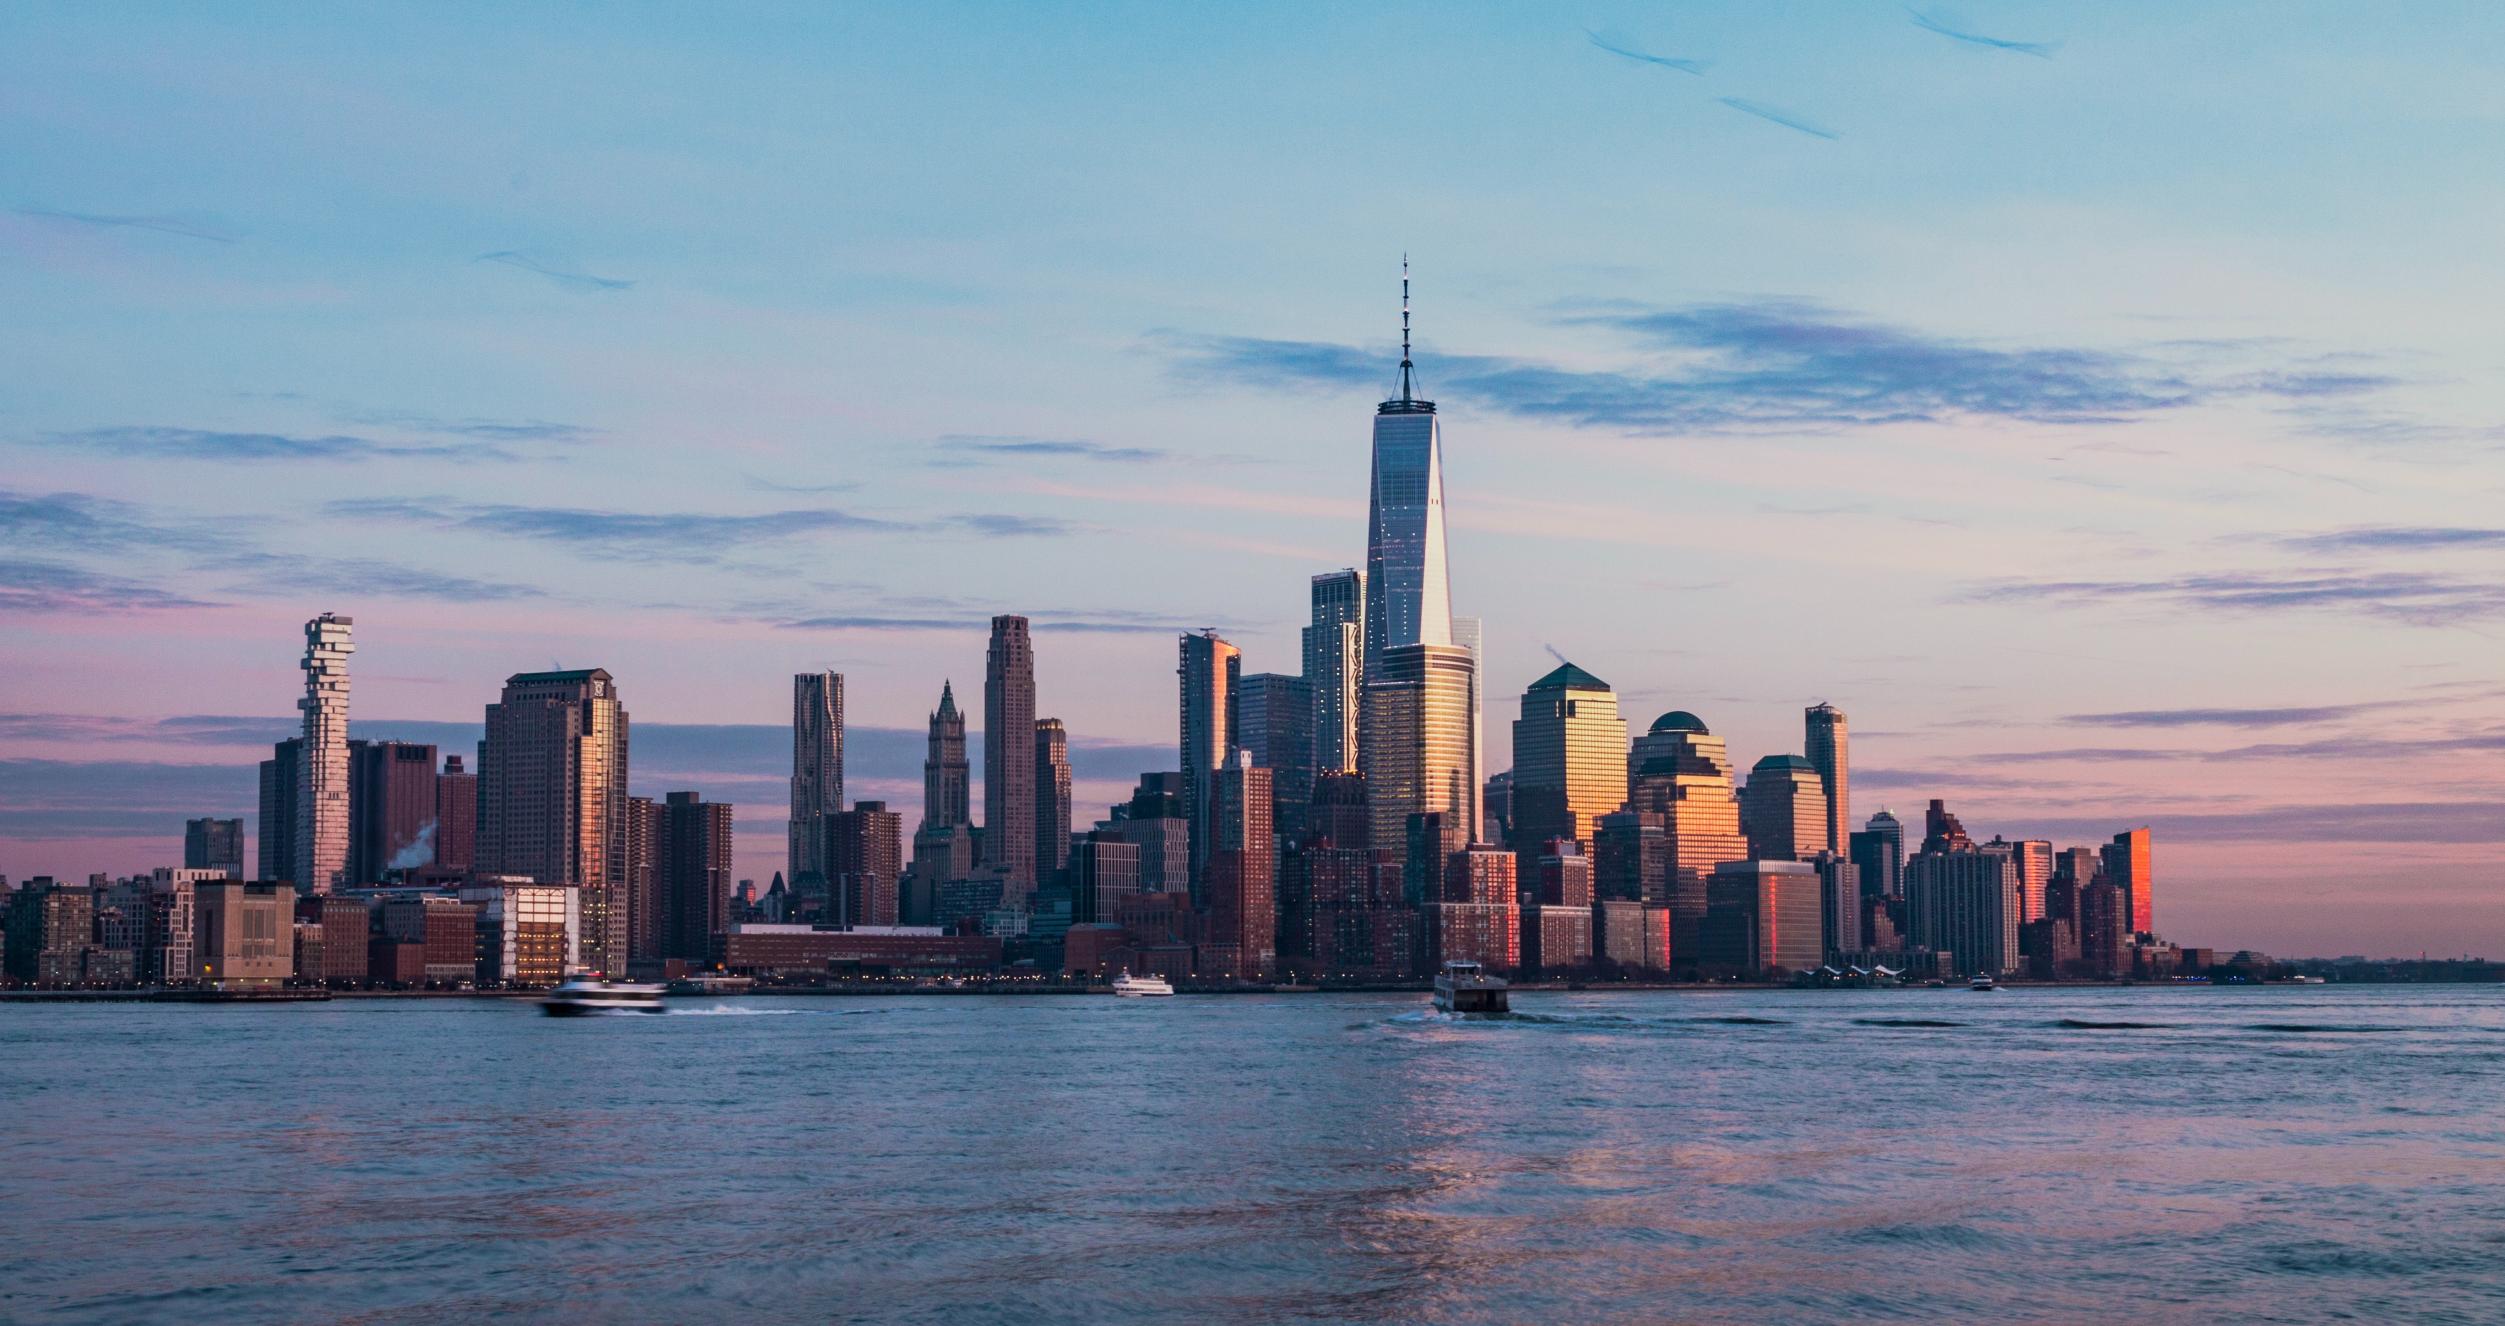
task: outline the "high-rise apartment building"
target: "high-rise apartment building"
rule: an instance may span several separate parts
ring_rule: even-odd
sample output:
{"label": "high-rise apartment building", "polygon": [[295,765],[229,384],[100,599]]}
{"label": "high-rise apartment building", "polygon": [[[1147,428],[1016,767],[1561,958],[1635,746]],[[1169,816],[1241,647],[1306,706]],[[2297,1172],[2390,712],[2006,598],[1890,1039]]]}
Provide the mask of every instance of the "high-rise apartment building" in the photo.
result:
{"label": "high-rise apartment building", "polygon": [[437,836],[440,832],[438,754],[434,745],[388,741],[350,741],[350,842],[348,878],[358,885],[380,884],[394,873],[435,865]]}
{"label": "high-rise apartment building", "polygon": [[629,721],[611,674],[602,669],[520,673],[508,678],[499,701],[485,707],[485,734],[478,747],[479,804],[475,869],[483,874],[524,877],[542,884],[572,885],[579,890],[577,949],[589,969],[614,976],[627,970],[630,927],[626,884]]}
{"label": "high-rise apartment building", "polygon": [[2116,834],[2102,852],[2103,874],[2120,890],[2125,927],[2130,934],[2154,934],[2152,836],[2150,828],[2142,827]]}
{"label": "high-rise apartment building", "polygon": [[456,871],[468,871],[474,863],[477,819],[477,782],[475,774],[465,770],[463,756],[449,755],[437,777],[437,824],[434,865]]}
{"label": "high-rise apartment building", "polygon": [[815,872],[822,880],[831,874],[823,855],[827,838],[825,818],[844,809],[844,678],[831,670],[795,675],[793,682],[792,751],[786,867],[795,883],[805,872]]}
{"label": "high-rise apartment building", "polygon": [[1366,581],[1363,572],[1347,569],[1311,577],[1311,622],[1302,631],[1303,674],[1310,687],[1313,765],[1317,773],[1355,772],[1359,756],[1359,715],[1365,664]]}
{"label": "high-rise apartment building", "polygon": [[184,855],[184,869],[218,871],[236,879],[243,877],[243,828],[241,819],[199,818],[186,821]]}
{"label": "high-rise apartment building", "polygon": [[1741,799],[1741,818],[1751,859],[1804,862],[1824,849],[1829,820],[1821,777],[1805,757],[1778,754],[1763,757],[1753,766]]}
{"label": "high-rise apartment building", "polygon": [[1533,682],[1521,698],[1521,714],[1513,726],[1512,813],[1511,836],[1525,876],[1552,839],[1569,839],[1587,848],[1593,845],[1597,819],[1622,807],[1628,801],[1627,734],[1614,692],[1599,678],[1567,662]]}
{"label": "high-rise apartment building", "polygon": [[1036,810],[1034,731],[1036,692],[1028,618],[1015,615],[993,616],[986,665],[984,749],[985,757],[985,818],[980,839],[984,863],[1002,871],[1005,901],[1022,905],[1037,883],[1037,864],[1034,858]]}
{"label": "high-rise apartment building", "polygon": [[348,753],[349,657],[354,651],[351,618],[326,613],[304,624],[306,647],[300,666],[305,675],[304,695],[300,699],[303,747],[297,769],[294,880],[300,892],[323,893],[347,884],[350,849],[350,775]]}
{"label": "high-rise apartment building", "polygon": [[1041,718],[1034,722],[1036,811],[1034,860],[1038,883],[1050,883],[1060,879],[1071,853],[1072,775],[1066,729],[1058,718]]}
{"label": "high-rise apartment building", "polygon": [[1859,868],[1848,859],[1830,851],[1821,851],[1811,862],[1818,876],[1826,955],[1832,962],[1849,962],[1865,948],[1862,923],[1864,904]]}
{"label": "high-rise apartment building", "polygon": [[1821,849],[1841,856],[1849,850],[1849,799],[1848,721],[1842,710],[1823,702],[1805,709],[1805,755],[1818,774],[1826,800],[1826,812]]}
{"label": "high-rise apartment building", "polygon": [[1301,838],[1316,773],[1312,744],[1314,734],[1313,687],[1305,677],[1263,672],[1239,677],[1235,691],[1235,742],[1261,766],[1274,772],[1275,833],[1291,842]]}
{"label": "high-rise apartment building", "polygon": [[624,878],[629,926],[628,953],[631,962],[649,962],[661,958],[666,912],[661,885],[662,869],[659,857],[662,809],[648,797],[630,796],[626,808],[626,859]]}
{"label": "high-rise apartment building", "polygon": [[1190,826],[1190,889],[1195,905],[1206,905],[1203,874],[1213,842],[1209,818],[1211,779],[1235,748],[1236,689],[1240,678],[1240,651],[1209,630],[1180,637],[1178,650],[1179,738],[1183,809]]}
{"label": "high-rise apartment building", "polygon": [[659,957],[699,964],[710,962],[714,937],[728,932],[733,866],[733,816],[730,804],[705,802],[696,791],[668,792],[655,829],[655,861],[664,918],[659,930]]}
{"label": "high-rise apartment building", "polygon": [[1089,832],[1074,848],[1072,884],[1073,925],[1111,924],[1123,900],[1140,892],[1140,846],[1112,830],[1100,829]]}
{"label": "high-rise apartment building", "polygon": [[1905,861],[1906,910],[1912,946],[1951,955],[1959,974],[2000,974],[2016,967],[2020,958],[2018,939],[2020,907],[2016,866],[2009,853],[1980,851],[1969,845],[1961,849],[1916,854]]}
{"label": "high-rise apartment building", "polygon": [[2020,924],[2024,925],[2042,918],[2046,912],[2047,894],[2054,869],[2053,845],[2047,839],[2007,841],[1996,836],[1984,849],[2006,852],[2014,865],[2020,892]]}
{"label": "high-rise apartment building", "polygon": [[1214,960],[1203,969],[1238,979],[1264,979],[1275,970],[1277,858],[1272,828],[1273,772],[1255,764],[1249,752],[1237,750],[1210,776],[1207,821],[1210,847],[1203,867],[1210,949]]}
{"label": "high-rise apartment building", "polygon": [[1851,858],[1861,872],[1862,885],[1866,894],[1891,898],[1902,897],[1902,865],[1904,857],[1904,831],[1901,822],[1884,808],[1868,820],[1865,829],[1851,836]]}
{"label": "high-rise apartment building", "polygon": [[[1412,815],[1442,815],[1447,839],[1466,843],[1480,840],[1481,776],[1474,763],[1471,718],[1478,686],[1473,661],[1468,651],[1445,644],[1404,644],[1385,649],[1367,689],[1366,774],[1374,844],[1403,853]],[[1432,875],[1437,863],[1423,863]]]}
{"label": "high-rise apartment building", "polygon": [[839,812],[825,819],[827,841],[824,848],[834,923],[845,927],[897,925],[899,918],[899,883],[903,861],[902,818],[879,801],[860,801],[850,810]]}
{"label": "high-rise apartment building", "polygon": [[257,869],[253,877],[266,881],[290,881],[297,867],[296,833],[300,774],[304,744],[302,737],[293,737],[274,743],[272,757],[259,765],[259,812],[257,822]]}

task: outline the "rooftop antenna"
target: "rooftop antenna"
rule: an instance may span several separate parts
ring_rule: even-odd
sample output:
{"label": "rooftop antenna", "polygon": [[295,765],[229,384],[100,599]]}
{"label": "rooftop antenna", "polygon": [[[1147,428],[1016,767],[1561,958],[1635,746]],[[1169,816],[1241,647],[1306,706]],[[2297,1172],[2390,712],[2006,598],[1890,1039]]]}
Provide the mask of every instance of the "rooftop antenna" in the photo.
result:
{"label": "rooftop antenna", "polygon": [[1400,364],[1400,400],[1406,403],[1413,400],[1412,382],[1410,286],[1409,261],[1404,251],[1402,262],[1402,358]]}
{"label": "rooftop antenna", "polygon": [[1561,664],[1571,665],[1571,661],[1552,645],[1543,643],[1543,648]]}

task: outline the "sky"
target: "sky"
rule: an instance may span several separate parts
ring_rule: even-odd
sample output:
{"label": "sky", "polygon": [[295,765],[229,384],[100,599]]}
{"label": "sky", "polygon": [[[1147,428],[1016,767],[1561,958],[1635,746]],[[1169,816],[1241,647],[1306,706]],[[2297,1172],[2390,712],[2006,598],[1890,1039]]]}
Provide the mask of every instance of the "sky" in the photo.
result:
{"label": "sky", "polygon": [[2159,929],[2178,942],[2294,954],[2505,954],[2505,406],[2499,213],[2505,13],[2486,5],[1996,3],[1946,9],[1838,2],[1664,5],[6,6],[0,32],[0,874],[126,872],[178,861],[184,817],[254,813],[254,762],[293,727],[302,621],[324,610],[356,618],[352,734],[468,745],[505,675],[552,666],[609,668],[634,718],[634,791],[696,790],[736,804],[741,875],[780,868],[792,673],[846,674],[852,794],[918,814],[921,724],[950,677],[978,728],[986,618],[1034,618],[1040,707],[1072,731],[1081,826],[1175,752],[1174,633],[1215,626],[1260,670],[1294,672],[1310,574],[1362,562],[1367,430],[1397,360],[1399,262],[1413,263],[1419,376],[1444,422],[1455,611],[1485,618],[1488,767],[1504,769],[1520,690],[1563,655],[1611,682],[1636,729],[1671,707],[1699,712],[1743,762],[1801,748],[1801,708],[1830,700],[1852,716],[1853,818],[1944,798],[1972,831],[2085,843],[2154,828]]}

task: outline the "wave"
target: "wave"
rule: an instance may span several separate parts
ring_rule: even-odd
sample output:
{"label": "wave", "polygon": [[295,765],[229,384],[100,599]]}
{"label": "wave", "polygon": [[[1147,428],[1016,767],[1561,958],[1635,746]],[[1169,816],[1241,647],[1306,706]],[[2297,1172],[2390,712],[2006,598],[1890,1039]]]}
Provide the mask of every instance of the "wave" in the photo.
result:
{"label": "wave", "polygon": [[2131,1021],[2114,1021],[2062,1018],[2051,1024],[2059,1028],[2082,1030],[2147,1030],[2170,1029],[2171,1024],[2161,1024]]}
{"label": "wave", "polygon": [[1695,1023],[1754,1026],[1790,1025],[1789,1020],[1743,1015],[1730,1015],[1689,1018],[1684,1021]]}
{"label": "wave", "polygon": [[2407,1028],[2384,1026],[2291,1023],[2272,1023],[2268,1024],[2249,1024],[2243,1029],[2257,1032],[2295,1034],[2370,1034],[2403,1031]]}
{"label": "wave", "polygon": [[725,1005],[693,1008],[664,1008],[664,1014],[670,1016],[774,1016],[797,1015],[805,1012],[830,1010],[808,1010],[789,1008],[757,1009]]}
{"label": "wave", "polygon": [[1852,1020],[1858,1025],[1901,1028],[1934,1029],[1957,1028],[1967,1024],[1950,1020],[1907,1018],[1859,1018]]}

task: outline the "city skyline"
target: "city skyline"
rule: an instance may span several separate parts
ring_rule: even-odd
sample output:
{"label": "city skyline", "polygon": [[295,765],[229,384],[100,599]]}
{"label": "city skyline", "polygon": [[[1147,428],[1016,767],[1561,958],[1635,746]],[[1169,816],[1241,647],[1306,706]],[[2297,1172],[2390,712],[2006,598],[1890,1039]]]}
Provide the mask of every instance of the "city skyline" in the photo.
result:
{"label": "city skyline", "polygon": [[[171,161],[140,191],[79,161],[111,128],[113,15],[11,17],[20,87],[78,112],[41,137],[0,220],[0,297],[32,315],[0,403],[12,552],[0,874],[124,872],[178,861],[184,819],[252,813],[249,777],[301,686],[272,645],[322,610],[357,618],[355,735],[467,750],[502,679],[547,664],[608,669],[637,710],[636,794],[692,788],[739,808],[740,876],[770,878],[791,771],[785,676],[842,671],[855,715],[847,792],[914,814],[920,716],[940,678],[971,676],[992,613],[1032,616],[1038,709],[1066,723],[1081,825],[1172,751],[1170,640],[1215,625],[1253,674],[1296,670],[1311,575],[1362,563],[1358,411],[1393,387],[1392,266],[1419,254],[1419,392],[1443,402],[1457,598],[1492,626],[1479,691],[1501,716],[1559,652],[1617,683],[1628,720],[1688,708],[1728,739],[1735,765],[1798,751],[1802,707],[1828,700],[1854,715],[1852,822],[1946,796],[1985,834],[2091,845],[2145,822],[2164,843],[2168,933],[2310,953],[2505,948],[2505,906],[2486,897],[2505,796],[2489,767],[2505,740],[2485,628],[2496,612],[2491,469],[2484,343],[2423,329],[2482,325],[2490,258],[2444,289],[2371,284],[2385,251],[2455,245],[2465,208],[2398,177],[2358,181],[2291,139],[2238,171],[2257,196],[2211,200],[2189,182],[2225,143],[2193,137],[2137,179],[2041,113],[2119,105],[2094,87],[2128,51],[2150,113],[2112,117],[2115,156],[2195,122],[2320,108],[2270,82],[2323,53],[2285,33],[2223,86],[2163,86],[2221,17],[2130,15],[2073,15],[2062,60],[1993,65],[1888,16],[1811,35],[1724,13],[1673,30],[1755,78],[1816,81],[1861,47],[1888,55],[1801,107],[1843,133],[1831,142],[1676,102],[1577,30],[1485,15],[1417,38],[1468,67],[1510,70],[1506,106],[1555,91],[1603,145],[1712,195],[1718,212],[1613,172],[1629,216],[1523,237],[1593,200],[1589,185],[1483,216],[1433,209],[1332,154],[1295,180],[1346,205],[1266,246],[1217,213],[1278,216],[1207,173],[1208,197],[1167,203],[1133,267],[992,226],[918,235],[902,220],[976,185],[903,178],[899,207],[821,249],[801,222],[677,217],[725,232],[721,258],[613,221],[562,149],[614,153],[588,125],[564,125],[553,148],[491,147],[493,186],[447,186],[482,214],[421,243],[391,225],[387,176],[313,135],[280,136],[224,174]],[[410,85],[306,70],[357,35],[353,19],[312,19],[303,52],[238,51],[214,23],[165,15],[163,31],[344,101],[405,104]],[[1003,62],[1018,26],[943,14],[876,86],[927,98],[942,53]],[[230,135],[287,106],[204,74],[155,95]],[[2049,146],[2086,185],[1944,183],[1967,152],[2009,161]],[[2468,93],[2440,22],[2385,35],[2437,100]],[[259,174],[335,164],[341,217],[319,225],[292,183],[261,197]],[[1457,142],[1431,134],[1413,147],[1463,202],[1495,196]],[[733,150],[701,167],[728,194],[799,202]],[[1123,276],[1057,346],[1041,308],[1118,268]],[[1174,33],[1154,24],[1075,58],[1137,72]],[[1926,180],[1844,216],[1814,196],[1893,172]],[[449,169],[448,142],[411,127],[373,155]],[[528,22],[482,76],[492,87],[559,37]],[[2346,180],[2303,224],[2257,202]],[[1044,229],[1066,238],[1102,213],[1056,192]],[[1484,131],[1485,113],[1437,92],[1422,108]],[[1258,70],[1262,43],[1230,26],[1218,48]],[[1913,127],[1926,114],[1968,126],[1960,151]],[[407,52],[421,70],[457,53],[423,30]],[[1080,178],[1119,186],[1129,168],[1087,152]],[[1514,765],[1499,721],[1478,773]],[[1141,145],[1190,145],[1190,117]]]}

